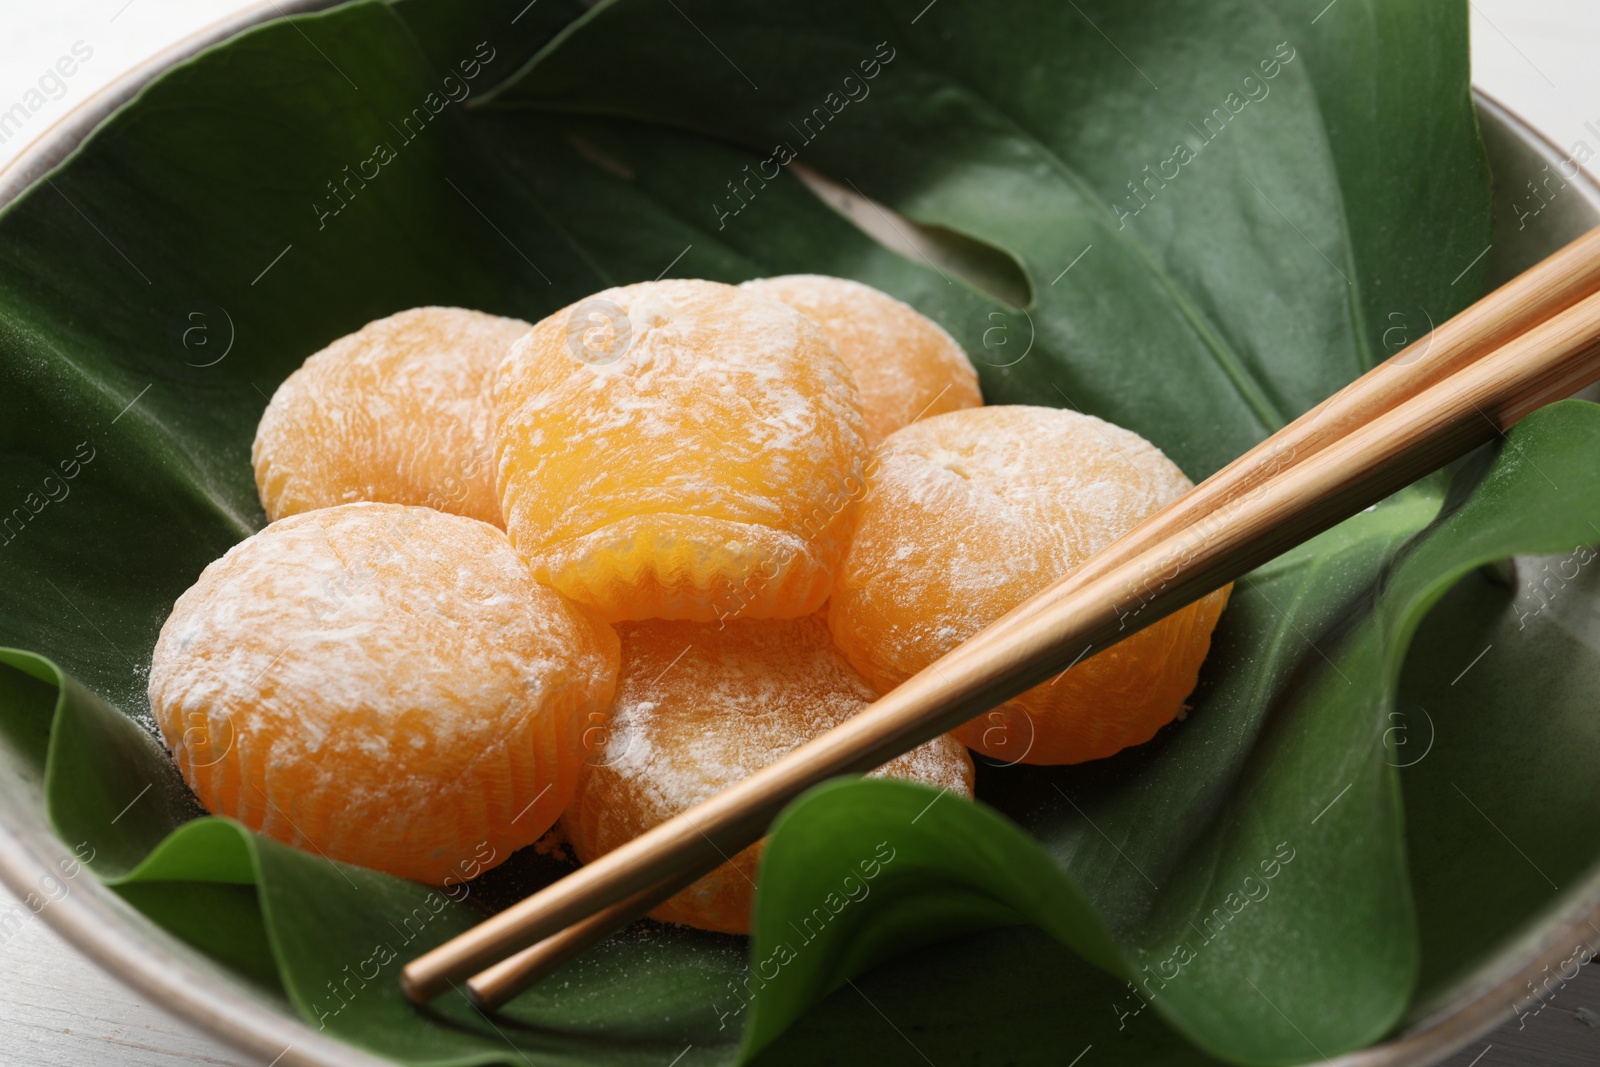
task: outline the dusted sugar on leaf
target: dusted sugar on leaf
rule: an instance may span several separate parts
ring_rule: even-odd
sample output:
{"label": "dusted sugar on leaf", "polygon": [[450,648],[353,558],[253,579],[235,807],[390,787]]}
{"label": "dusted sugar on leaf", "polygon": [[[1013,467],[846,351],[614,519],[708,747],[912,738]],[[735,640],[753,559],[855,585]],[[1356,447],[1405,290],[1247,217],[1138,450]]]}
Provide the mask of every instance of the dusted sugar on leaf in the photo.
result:
{"label": "dusted sugar on leaf", "polygon": [[[877,695],[834,647],[821,615],[792,620],[736,621],[726,625],[655,621],[620,624],[622,664],[615,707],[604,749],[583,768],[575,796],[561,822],[580,859],[588,862],[743,779],[865,708]],[[757,842],[650,913],[659,919],[730,933],[748,933],[762,843]],[[876,769],[873,776],[907,779],[969,798],[973,795],[973,766],[962,744],[946,734]]]}
{"label": "dusted sugar on leaf", "polygon": [[828,596],[863,487],[867,452],[855,384],[820,326],[782,303],[708,281],[670,280],[608,290],[546,318],[516,344],[498,372],[495,388],[497,479],[508,535],[537,577],[611,621],[650,618],[698,620],[796,617],[818,611]]}
{"label": "dusted sugar on leaf", "polygon": [[[1091,416],[1044,407],[996,406],[950,413],[919,422],[892,435],[881,450],[848,555],[830,603],[829,623],[839,647],[873,684],[886,691],[904,681],[1192,488],[1180,469],[1140,436]],[[954,734],[975,750],[1007,763],[1062,764],[1100,758],[1147,740],[1182,711],[1232,586],[1207,596],[958,729]]]}
{"label": "dusted sugar on leaf", "polygon": [[345,503],[368,501],[428,506],[502,526],[491,458],[493,373],[515,340],[531,328],[528,323],[459,308],[427,307],[405,311],[371,323],[313,355],[280,385],[259,424],[251,455],[262,505],[270,520]]}
{"label": "dusted sugar on leaf", "polygon": [[604,714],[614,693],[619,653],[615,632],[531,579],[500,531],[486,523],[421,507],[360,503],[313,511],[275,522],[210,564],[178,601],[159,635],[150,672],[149,697],[163,737],[185,779],[209,812],[233,818],[275,839],[331,858],[434,884],[467,878],[536,840],[553,824],[571,795],[591,717]]}
{"label": "dusted sugar on leaf", "polygon": [[908,305],[876,289],[853,280],[817,275],[789,275],[745,282],[741,287],[787,304],[821,325],[856,381],[870,445],[876,445],[893,432],[921,418],[983,404],[977,374],[964,349],[941,326]]}

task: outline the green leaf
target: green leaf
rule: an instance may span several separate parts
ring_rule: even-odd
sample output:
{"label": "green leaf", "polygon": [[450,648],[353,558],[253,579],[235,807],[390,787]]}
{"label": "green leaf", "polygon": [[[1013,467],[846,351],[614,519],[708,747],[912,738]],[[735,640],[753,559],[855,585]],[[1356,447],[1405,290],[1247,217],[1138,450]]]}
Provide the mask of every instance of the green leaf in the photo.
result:
{"label": "green leaf", "polygon": [[[1147,434],[1194,477],[1209,473],[1394,350],[1378,311],[1407,314],[1414,334],[1462,307],[1471,291],[1448,284],[1487,244],[1487,174],[1467,95],[1464,10],[1460,5],[1354,4],[1314,25],[1298,4],[1023,4],[942,3],[924,13],[844,0],[801,5],[641,0],[600,4],[493,99],[499,104],[645,119],[733,140],[758,154],[700,191],[691,218],[719,235],[751,224],[744,212],[769,194],[766,179],[791,157],[915,220],[974,238],[1017,260],[1031,281],[1031,357],[983,378],[989,402],[1069,402]],[[987,322],[943,309],[931,307],[976,352]],[[1436,173],[1435,147],[1476,180],[1410,183],[1413,172]],[[1392,191],[1402,183],[1409,216],[1401,223]],[[1398,52],[1404,76],[1376,76]],[[1426,62],[1404,62],[1406,48],[1427,52]]]}
{"label": "green leaf", "polygon": [[[1526,930],[1527,922],[1591,876],[1600,848],[1600,789],[1591,770],[1597,738],[1593,696],[1600,673],[1600,615],[1596,611],[1595,529],[1581,525],[1573,532],[1554,525],[1538,551],[1558,553],[1518,558],[1510,585],[1481,571],[1467,577],[1436,606],[1406,665],[1392,731],[1405,742],[1397,752],[1407,809],[1411,873],[1418,901],[1423,958],[1418,1010],[1470,974],[1471,964]],[[1531,525],[1550,518],[1537,500],[1524,500]],[[1539,458],[1538,463],[1557,485],[1580,485]],[[1590,524],[1600,525],[1600,507],[1591,499],[1584,506]]]}
{"label": "green leaf", "polygon": [[[1410,638],[1433,599],[1478,563],[1513,551],[1571,549],[1596,489],[1581,463],[1595,446],[1593,409],[1566,405],[1528,420],[1491,466],[1468,469],[1437,524],[1444,481],[1421,484],[1258,571],[1237,587],[1188,719],[1139,749],[1084,768],[983,768],[980,807],[881,782],[829,785],[793,806],[771,838],[753,942],[646,923],[610,941],[487,1020],[450,995],[424,1013],[404,1002],[393,979],[402,961],[560,874],[562,864],[526,849],[459,898],[284,847],[197,811],[155,738],[144,694],[144,664],[172,601],[211,559],[262,524],[247,456],[264,398],[308,353],[373,317],[421,303],[455,303],[536,319],[602,286],[672,274],[725,279],[810,270],[856,277],[903,297],[944,323],[975,354],[990,401],[1078,405],[1148,435],[1199,477],[1470,299],[1487,230],[1487,179],[1467,93],[1464,7],[1348,0],[1318,16],[1287,3],[984,6],[949,0],[924,10],[641,1],[600,5],[513,81],[510,72],[578,14],[574,6],[400,0],[266,25],[167,74],[103,127],[68,163],[0,216],[0,503],[13,502],[0,543],[0,641],[36,650],[0,666],[0,736],[36,767],[56,826],[131,903],[329,1032],[405,1063],[728,1063],[759,1050],[762,1062],[1035,1058],[1091,1045],[1117,1063],[1292,1062],[1374,1041],[1408,1008],[1412,987],[1467,972],[1554,892],[1512,872],[1497,881],[1493,922],[1448,879],[1452,792],[1412,785],[1447,772],[1564,883],[1600,845],[1600,805],[1581,774],[1595,747],[1579,725],[1578,685],[1546,691],[1563,713],[1519,750],[1530,763],[1571,723],[1563,768],[1540,797],[1573,804],[1573,828],[1528,830],[1534,811],[1489,785],[1491,740],[1526,704],[1508,686],[1531,652],[1477,665],[1500,703],[1462,704],[1463,734],[1404,778],[1415,826],[1438,831],[1409,855],[1390,713]],[[743,185],[818,105],[830,113],[798,161],[882,201],[959,253],[932,262],[887,251],[782,169]],[[736,992],[815,910],[882,840],[897,857],[745,1007]],[[888,41],[869,96],[833,113],[826,96]],[[1121,198],[1189,136],[1201,151],[1138,201]],[[1294,55],[1236,115],[1226,99],[1287,41]],[[1228,895],[1260,882],[1285,843],[1268,895],[1232,911]],[[1501,626],[1492,602],[1450,623]],[[1420,647],[1446,647],[1458,632],[1427,624]],[[1158,986],[1180,942],[1195,955]],[[363,170],[381,142],[394,159]]]}
{"label": "green leaf", "polygon": [[[1004,770],[1027,779],[1017,793],[1045,785],[1067,804],[1031,803],[1030,838],[980,805],[957,804],[907,784],[865,781],[820,788],[787,809],[765,854],[751,961],[760,987],[747,1040],[752,1048],[771,1040],[814,999],[879,959],[954,931],[1024,919],[1046,930],[1090,961],[1134,981],[1115,1010],[1139,1012],[1146,1003],[1208,1052],[1240,1063],[1294,1063],[1359,1047],[1384,1034],[1405,1008],[1419,967],[1391,715],[1404,656],[1429,607],[1465,574],[1493,559],[1587,541],[1600,519],[1600,476],[1590,459],[1600,444],[1600,405],[1568,400],[1543,410],[1516,428],[1492,461],[1469,466],[1437,519],[1439,498],[1414,490],[1275,561],[1245,585],[1262,600],[1245,608],[1247,626],[1272,602],[1261,586],[1294,574],[1297,596],[1325,581],[1343,585],[1386,555],[1373,598],[1341,629],[1325,625],[1298,637],[1317,646],[1295,679],[1275,685],[1269,663],[1284,626],[1259,628],[1252,652],[1231,662],[1266,661],[1248,699],[1222,685],[1206,691],[1184,726],[1119,759],[1148,761],[1136,772],[1137,801],[1123,795],[1107,761],[1086,775],[1078,767]],[[1216,751],[1228,732],[1255,726],[1269,717],[1214,818],[1155,849],[1140,826],[1182,823],[1161,810],[1203,796],[1205,745]],[[1124,921],[1117,959],[1107,959],[1107,929],[1088,885],[1127,895],[1123,868],[1152,881],[1143,921]],[[1567,846],[1574,831],[1548,829],[1532,839]],[[1592,846],[1600,819],[1580,820],[1579,839]],[[1586,812],[1595,814],[1596,790],[1577,776]],[[1088,830],[1116,854],[1081,848]],[[1397,553],[1370,552],[1414,530]],[[1519,669],[1514,653],[1485,673]],[[1584,864],[1571,856],[1555,870],[1565,876]]]}

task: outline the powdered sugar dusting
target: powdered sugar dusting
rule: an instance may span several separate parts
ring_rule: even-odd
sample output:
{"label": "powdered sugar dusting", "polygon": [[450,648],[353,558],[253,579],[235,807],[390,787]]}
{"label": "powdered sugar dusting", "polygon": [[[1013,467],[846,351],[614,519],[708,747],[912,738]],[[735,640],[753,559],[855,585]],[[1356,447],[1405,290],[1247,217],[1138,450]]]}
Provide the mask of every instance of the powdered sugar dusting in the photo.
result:
{"label": "powdered sugar dusting", "polygon": [[[572,308],[550,316],[514,346],[497,374],[497,477],[511,541],[535,568],[546,555],[625,520],[660,517],[651,524],[671,530],[676,515],[774,530],[815,542],[836,538],[848,515],[818,535],[805,533],[808,518],[827,509],[843,478],[867,458],[854,382],[819,326],[782,304],[713,282],[673,280],[609,289],[584,303],[607,302],[628,320],[629,346],[614,362],[591,363],[575,356],[567,327]],[[837,546],[817,545],[831,565]]]}
{"label": "powdered sugar dusting", "polygon": [[857,383],[870,442],[875,443],[918,418],[982,404],[976,372],[962,347],[938,324],[902,302],[874,288],[852,280],[818,275],[790,275],[744,282],[742,288],[788,304],[822,326]]}
{"label": "powdered sugar dusting", "polygon": [[[608,775],[633,780],[630,793],[644,801],[644,822],[649,826],[717,793],[864,709],[878,696],[833,646],[823,618],[814,616],[793,620],[739,621],[728,625],[646,622],[620,625],[624,659],[610,733]],[[930,757],[919,762],[903,757],[881,772],[963,792],[963,760],[937,741],[917,750]],[[915,769],[931,774],[926,780],[908,772]]]}
{"label": "powdered sugar dusting", "polygon": [[[484,523],[423,508],[363,503],[313,511],[276,522],[211,564],[178,600],[157,641],[148,688],[152,706],[178,764],[210,809],[299,844],[305,839],[336,855],[341,840],[436,835],[454,807],[463,809],[442,848],[458,846],[469,856],[477,839],[454,841],[454,833],[491,835],[532,798],[522,791],[569,780],[580,757],[574,733],[563,720],[581,705],[609,699],[616,663],[615,635],[530,579],[501,532]],[[543,828],[530,819],[510,836],[533,840]],[[558,802],[543,813],[546,827],[560,808]]]}
{"label": "powdered sugar dusting", "polygon": [[[796,619],[731,622],[727,625],[656,621],[620,624],[623,662],[606,751],[581,773],[577,794],[563,821],[580,858],[591,859],[739,781],[867,707],[877,695],[834,647],[821,616]],[[879,768],[873,775],[916,781],[966,797],[972,796],[973,769],[963,746],[944,735]],[[741,874],[724,872],[722,890],[749,898]]]}
{"label": "powdered sugar dusting", "polygon": [[425,505],[496,523],[500,521],[491,460],[493,372],[514,341],[532,327],[524,322],[459,308],[425,307],[408,310],[371,323],[313,355],[279,386],[259,425],[251,456],[264,508],[272,519],[342,503],[368,501]]}
{"label": "powdered sugar dusting", "polygon": [[1040,407],[997,406],[944,414],[902,429],[885,442],[832,603],[830,622],[852,661],[881,686],[898,683],[1082,561],[1191,488],[1192,484],[1158,449],[1130,431],[1077,412]]}

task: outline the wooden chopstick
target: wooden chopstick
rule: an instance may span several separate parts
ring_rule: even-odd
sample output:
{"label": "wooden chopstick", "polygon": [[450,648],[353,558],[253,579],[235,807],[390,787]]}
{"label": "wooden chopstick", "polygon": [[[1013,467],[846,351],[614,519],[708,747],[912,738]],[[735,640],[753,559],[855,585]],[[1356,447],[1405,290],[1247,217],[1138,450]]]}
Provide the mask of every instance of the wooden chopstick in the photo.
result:
{"label": "wooden chopstick", "polygon": [[[994,624],[997,634],[1029,616],[1040,603],[1071,592],[1168,536],[1183,529],[1281,471],[1307,459],[1354,426],[1363,424],[1600,288],[1600,231],[1597,227],[1468,308],[1307,413],[1088,560],[1060,582],[1023,602]],[[673,893],[659,886],[601,912],[484,970],[467,981],[468,995],[485,1010],[496,1008],[598,940],[640,917]],[[644,907],[628,906],[649,898]]]}
{"label": "wooden chopstick", "polygon": [[559,966],[617,930],[643,917],[675,894],[691,885],[707,872],[696,867],[690,867],[675,877],[649,887],[618,903],[605,908],[473,975],[466,983],[466,996],[483,1011],[494,1010]]}
{"label": "wooden chopstick", "polygon": [[1085,584],[1160,540],[1178,532],[1280,472],[1306,460],[1347,432],[1377,417],[1467,365],[1600,290],[1600,227],[1596,227],[1481,299],[1294,420],[1112,544],[1098,552],[1057,583],[1026,600],[993,625],[1000,628],[1022,619],[1041,601]]}
{"label": "wooden chopstick", "polygon": [[[474,979],[474,995],[485,1003],[498,1003],[528,981],[529,967],[556,955],[536,943],[549,937],[569,957],[642,901],[670,895],[664,883],[685,884],[760,836],[781,807],[804,789],[835,775],[868,770],[1054,674],[1080,646],[1109,644],[1235,577],[1509,427],[1523,415],[1600,377],[1600,297],[1585,296],[1600,285],[1600,231],[1587,235],[1473,307],[1271,438],[1142,527],[1143,536],[1126,538],[850,720],[747,779],[408,964],[401,979],[409,997],[426,1002],[460,977],[533,943],[536,950]],[[1154,586],[1149,576],[1174,568],[1175,576]],[[580,928],[551,937],[581,919]]]}

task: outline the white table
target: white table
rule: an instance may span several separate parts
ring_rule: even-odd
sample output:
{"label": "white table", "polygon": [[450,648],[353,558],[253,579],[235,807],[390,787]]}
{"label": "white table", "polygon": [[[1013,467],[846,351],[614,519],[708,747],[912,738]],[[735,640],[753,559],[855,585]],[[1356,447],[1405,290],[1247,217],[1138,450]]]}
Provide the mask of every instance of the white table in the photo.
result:
{"label": "white table", "polygon": [[0,1061],[9,1067],[84,1067],[87,1063],[106,1067],[191,1067],[198,1064],[247,1066],[256,1062],[215,1041],[143,1001],[133,991],[106,974],[0,889],[0,909],[15,909],[29,917],[24,927],[0,948]]}
{"label": "white table", "polygon": [[[251,1062],[147,1004],[85,959],[40,922],[34,921],[0,950],[0,1060],[34,1067],[231,1065]],[[2,164],[42,130],[116,75],[193,30],[246,5],[238,0],[54,0],[47,4],[9,3],[0,8],[0,110],[21,97],[45,69],[80,41],[93,53],[66,82],[64,92],[32,115],[24,131],[0,144]],[[1474,81],[1567,149],[1578,140],[1600,145],[1600,4],[1592,0],[1472,0]],[[1522,1030],[1514,1023],[1448,1061],[1447,1067],[1589,1067],[1600,1062],[1600,968],[1589,966]]]}

